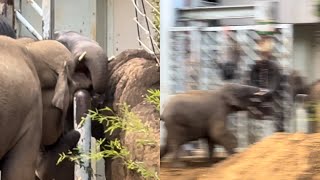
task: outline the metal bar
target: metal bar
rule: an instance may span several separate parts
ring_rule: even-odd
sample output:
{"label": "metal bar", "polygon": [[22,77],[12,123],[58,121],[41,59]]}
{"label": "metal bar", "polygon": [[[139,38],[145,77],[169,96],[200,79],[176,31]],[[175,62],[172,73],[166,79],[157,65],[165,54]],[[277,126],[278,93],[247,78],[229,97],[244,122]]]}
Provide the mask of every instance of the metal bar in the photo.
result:
{"label": "metal bar", "polygon": [[30,3],[30,4],[41,17],[43,16],[43,12],[41,7],[33,0],[29,0],[26,2]]}
{"label": "metal bar", "polygon": [[[138,9],[136,9],[137,14],[138,13],[143,17],[145,17],[155,30],[159,33],[160,33],[159,29],[156,28],[156,26],[148,16],[144,13],[143,13]],[[134,1],[132,1],[134,6],[136,7],[134,8],[138,8],[137,3],[136,5]]]}
{"label": "metal bar", "polygon": [[[91,107],[90,99],[90,95],[88,91],[84,90],[78,90],[74,95],[74,129],[80,132],[81,136],[78,145],[82,151],[83,153],[88,154],[90,153],[91,147],[91,120],[89,116],[90,115],[86,115]],[[75,165],[75,180],[81,179],[82,180],[90,180],[91,176],[87,173],[91,171],[91,164],[90,160],[84,158],[83,163],[81,166],[77,165]],[[81,127],[79,126],[82,118],[82,116],[86,118],[84,122]]]}
{"label": "metal bar", "polygon": [[54,32],[55,26],[55,0],[51,0],[50,3],[50,33],[49,38],[52,39],[53,39]]}
{"label": "metal bar", "polygon": [[212,20],[240,18],[254,18],[255,12],[254,10],[255,6],[253,5],[243,5],[239,6],[219,6],[207,7],[187,8],[181,8],[177,10],[180,14],[179,19],[201,20]]}
{"label": "metal bar", "polygon": [[51,15],[51,9],[50,4],[51,6],[51,0],[43,0],[42,3],[43,14],[42,19],[43,34],[43,38],[45,39],[49,39],[50,35],[51,17],[50,13]]}
{"label": "metal bar", "polygon": [[146,46],[142,41],[137,38],[137,39],[141,44],[143,48],[151,54],[155,54],[154,55],[156,54]]}
{"label": "metal bar", "polygon": [[[141,40],[140,31],[139,24],[137,23],[137,31],[139,40]],[[137,8],[135,8],[135,14],[137,22],[138,22],[139,22]],[[135,5],[137,2],[137,0],[134,0]],[[141,46],[141,44],[139,41],[139,46]]]}
{"label": "metal bar", "polygon": [[160,15],[160,12],[147,0],[145,0],[146,2],[152,9],[154,11],[158,14]]}
{"label": "metal bar", "polygon": [[[178,31],[176,32],[185,31],[191,31],[195,30],[206,31],[212,32],[210,31],[223,31],[225,27],[221,26],[222,27],[199,27],[191,26],[188,26],[184,27],[172,27],[168,30],[171,31]],[[229,30],[251,30],[256,28],[262,25],[249,25],[247,26],[228,26]],[[275,28],[290,28],[291,26],[291,24],[274,24]]]}
{"label": "metal bar", "polygon": [[5,0],[4,7],[4,14],[6,18],[7,16],[8,4],[8,0]]}
{"label": "metal bar", "polygon": [[23,17],[19,11],[15,10],[16,16],[19,21],[35,36],[38,40],[43,40],[42,36],[38,33],[32,25]]}

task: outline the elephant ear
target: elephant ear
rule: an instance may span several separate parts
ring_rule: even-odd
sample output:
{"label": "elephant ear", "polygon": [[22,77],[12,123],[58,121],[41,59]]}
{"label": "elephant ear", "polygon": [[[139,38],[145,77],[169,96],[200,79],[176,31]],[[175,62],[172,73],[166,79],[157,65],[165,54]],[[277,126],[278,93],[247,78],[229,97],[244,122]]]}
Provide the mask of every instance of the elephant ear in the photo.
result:
{"label": "elephant ear", "polygon": [[66,72],[67,70],[66,65],[65,63],[63,71],[58,74],[58,79],[55,88],[54,96],[52,100],[52,104],[56,107],[64,111],[65,110],[68,108],[69,93],[68,80]]}

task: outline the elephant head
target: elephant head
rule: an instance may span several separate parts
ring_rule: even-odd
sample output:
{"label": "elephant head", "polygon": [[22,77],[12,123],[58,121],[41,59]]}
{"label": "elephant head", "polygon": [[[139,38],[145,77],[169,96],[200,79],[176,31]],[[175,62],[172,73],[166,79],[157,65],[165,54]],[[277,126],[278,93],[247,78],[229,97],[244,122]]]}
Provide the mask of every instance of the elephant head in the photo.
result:
{"label": "elephant head", "polygon": [[84,51],[80,51],[74,54],[73,55],[73,60],[67,62],[67,66],[68,72],[67,70],[68,78],[73,82],[71,83],[77,84],[79,83],[79,79],[78,74],[81,73],[81,74],[86,76],[91,82],[92,86],[92,90],[96,93],[100,94],[104,94],[106,90],[107,78],[107,58],[104,52],[102,51],[96,51],[98,50],[93,48],[91,49],[87,49]]}
{"label": "elephant head", "polygon": [[71,52],[73,56],[73,60],[67,64],[69,70],[68,75],[74,84],[78,83],[77,79],[74,75],[78,73],[82,73],[88,77],[92,83],[92,95],[95,93],[102,95],[106,93],[107,85],[107,72],[108,60],[107,56],[104,51],[99,45],[98,43],[83,35],[79,33],[72,31],[59,31],[55,33],[55,39],[64,45]]}
{"label": "elephant head", "polygon": [[235,110],[247,110],[259,119],[264,115],[264,114],[257,109],[257,107],[261,105],[261,103],[267,102],[271,100],[272,95],[270,91],[271,90],[250,86],[231,83],[220,89],[225,93],[223,93],[223,97],[228,105]]}

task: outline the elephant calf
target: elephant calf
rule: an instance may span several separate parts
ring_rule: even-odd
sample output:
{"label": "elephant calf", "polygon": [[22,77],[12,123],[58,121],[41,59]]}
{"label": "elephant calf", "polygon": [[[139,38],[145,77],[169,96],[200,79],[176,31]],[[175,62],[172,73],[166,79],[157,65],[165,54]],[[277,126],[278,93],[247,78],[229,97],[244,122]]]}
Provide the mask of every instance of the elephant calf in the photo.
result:
{"label": "elephant calf", "polygon": [[178,161],[178,154],[180,146],[188,142],[200,139],[201,138],[207,139],[209,149],[209,160],[212,160],[212,153],[214,144],[218,144],[223,146],[229,154],[233,154],[234,150],[237,146],[237,138],[226,129],[226,123],[228,114],[238,111],[251,109],[250,107],[255,106],[259,103],[270,99],[270,94],[268,90],[262,89],[256,87],[237,84],[228,84],[214,91],[193,91],[176,95],[167,103],[160,119],[164,121],[167,132],[166,144],[160,149],[160,159],[169,152],[174,152],[174,162]]}

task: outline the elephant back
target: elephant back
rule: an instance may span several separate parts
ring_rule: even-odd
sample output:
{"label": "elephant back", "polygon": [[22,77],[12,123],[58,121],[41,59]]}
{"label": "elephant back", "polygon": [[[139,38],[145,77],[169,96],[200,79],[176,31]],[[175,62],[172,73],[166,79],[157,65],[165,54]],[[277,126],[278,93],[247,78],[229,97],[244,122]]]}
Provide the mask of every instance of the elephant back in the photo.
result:
{"label": "elephant back", "polygon": [[43,41],[38,41],[26,44],[27,49],[36,57],[34,58],[40,59],[50,67],[56,72],[58,73],[62,71],[63,71],[64,66],[65,62],[71,61],[72,59],[72,55],[68,49],[62,44],[56,41],[52,40],[41,40]]}

